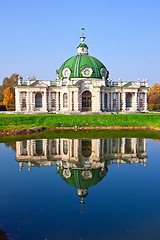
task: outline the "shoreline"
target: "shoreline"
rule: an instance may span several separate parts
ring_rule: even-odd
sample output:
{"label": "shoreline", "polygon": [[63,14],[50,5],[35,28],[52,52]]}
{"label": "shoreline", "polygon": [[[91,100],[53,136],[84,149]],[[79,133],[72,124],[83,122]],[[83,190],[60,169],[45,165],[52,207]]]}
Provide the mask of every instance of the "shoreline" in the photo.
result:
{"label": "shoreline", "polygon": [[22,129],[4,130],[0,130],[0,137],[7,136],[12,136],[23,135],[36,134],[41,132],[45,130],[57,131],[62,130],[68,131],[67,130],[79,131],[77,130],[143,130],[158,131],[156,132],[160,131],[160,128],[156,127],[148,126],[128,126],[130,127],[124,126],[107,126],[85,127],[87,126],[81,127],[76,126],[74,127],[63,127],[45,128],[34,128]]}

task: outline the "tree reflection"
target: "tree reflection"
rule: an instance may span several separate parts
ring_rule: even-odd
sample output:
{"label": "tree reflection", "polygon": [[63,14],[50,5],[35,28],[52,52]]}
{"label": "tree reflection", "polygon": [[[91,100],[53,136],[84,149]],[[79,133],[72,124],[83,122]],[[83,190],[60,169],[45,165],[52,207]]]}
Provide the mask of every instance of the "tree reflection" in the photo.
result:
{"label": "tree reflection", "polygon": [[8,235],[4,230],[0,229],[0,240],[8,240],[7,234]]}

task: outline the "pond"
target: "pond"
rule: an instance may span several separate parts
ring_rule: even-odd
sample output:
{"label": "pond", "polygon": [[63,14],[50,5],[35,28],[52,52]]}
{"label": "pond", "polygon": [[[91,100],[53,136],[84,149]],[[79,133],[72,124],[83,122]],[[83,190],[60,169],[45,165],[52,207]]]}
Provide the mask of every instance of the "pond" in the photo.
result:
{"label": "pond", "polygon": [[106,239],[113,240],[152,239],[156,240],[160,239],[160,156],[160,141],[141,136],[133,137],[119,135],[107,137],[102,136],[92,137],[89,132],[81,138],[72,132],[67,138],[63,133],[52,137],[52,134],[31,137],[14,140],[0,144],[0,239],[21,240],[59,240],[63,239],[68,240],[91,240],[95,239],[102,240]]}

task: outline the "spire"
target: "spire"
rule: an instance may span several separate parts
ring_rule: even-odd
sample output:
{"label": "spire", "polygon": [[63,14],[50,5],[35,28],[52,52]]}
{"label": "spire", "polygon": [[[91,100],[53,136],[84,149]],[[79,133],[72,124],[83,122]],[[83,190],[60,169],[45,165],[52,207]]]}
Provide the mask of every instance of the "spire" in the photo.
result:
{"label": "spire", "polygon": [[83,43],[86,37],[84,37],[84,32],[85,28],[83,27],[81,27],[82,35],[80,38],[82,43]]}

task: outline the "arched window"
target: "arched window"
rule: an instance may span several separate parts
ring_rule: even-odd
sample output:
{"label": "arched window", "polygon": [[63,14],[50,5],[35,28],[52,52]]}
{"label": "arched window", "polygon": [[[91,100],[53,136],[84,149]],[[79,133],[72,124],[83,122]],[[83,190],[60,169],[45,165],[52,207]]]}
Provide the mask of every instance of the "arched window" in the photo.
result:
{"label": "arched window", "polygon": [[52,92],[51,97],[51,107],[54,108],[56,107],[56,93],[54,92]]}
{"label": "arched window", "polygon": [[63,152],[66,156],[68,153],[68,142],[69,141],[65,140],[63,142]]}
{"label": "arched window", "polygon": [[126,107],[132,107],[132,94],[131,93],[127,93],[126,96]]}
{"label": "arched window", "polygon": [[40,93],[36,93],[35,98],[35,107],[42,107],[42,94]]}
{"label": "arched window", "polygon": [[82,95],[82,111],[91,111],[92,109],[92,95],[90,91],[87,90],[83,92]]}
{"label": "arched window", "polygon": [[83,157],[89,158],[91,156],[92,152],[92,144],[91,140],[85,139],[80,140],[82,141],[81,144],[81,152]]}
{"label": "arched window", "polygon": [[68,107],[68,97],[67,93],[64,93],[63,96],[63,107]]}
{"label": "arched window", "polygon": [[26,108],[26,93],[24,91],[22,94],[22,108]]}

